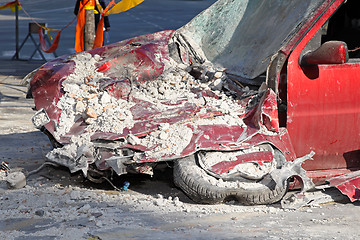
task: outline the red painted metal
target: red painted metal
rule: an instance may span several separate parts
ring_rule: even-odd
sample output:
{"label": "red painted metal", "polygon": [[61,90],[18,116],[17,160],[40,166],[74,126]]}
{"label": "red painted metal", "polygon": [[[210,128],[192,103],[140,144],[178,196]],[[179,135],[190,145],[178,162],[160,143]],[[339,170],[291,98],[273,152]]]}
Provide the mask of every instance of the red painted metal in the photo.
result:
{"label": "red painted metal", "polygon": [[356,171],[347,174],[329,179],[328,181],[331,187],[332,186],[337,187],[343,194],[347,195],[352,202],[356,200],[360,200],[360,171]]}
{"label": "red painted metal", "polygon": [[[358,89],[358,79],[360,79],[360,61],[354,61],[346,62],[344,58],[341,64],[333,64],[329,65],[321,64],[310,66],[301,66],[301,53],[305,46],[320,28],[340,5],[343,1],[334,1],[334,2],[307,33],[290,55],[287,67],[287,127],[297,156],[301,156],[312,150],[316,152],[313,161],[307,161],[303,166],[309,177],[313,179],[315,184],[322,184],[332,177],[339,176],[330,181],[330,185],[337,187],[352,200],[359,199],[360,174],[342,175],[348,173],[351,168],[360,169],[359,139],[360,127],[359,123],[360,109],[360,93]],[[346,56],[345,49],[340,47],[338,55]],[[335,179],[342,179],[342,182],[335,182]]]}
{"label": "red painted metal", "polygon": [[237,156],[235,161],[223,161],[216,164],[210,167],[210,170],[216,173],[221,174],[225,173],[242,163],[249,162],[256,162],[261,165],[265,162],[269,162],[273,161],[273,156],[272,152],[268,151],[263,151],[259,152],[255,152]]}
{"label": "red painted metal", "polygon": [[[312,179],[313,183],[317,186],[327,184],[327,181],[332,178],[347,174],[352,172],[352,170],[350,169],[326,169],[328,170],[323,170],[307,171],[305,175]],[[291,189],[297,189],[301,188],[301,183],[295,179],[294,178],[294,182],[291,183],[289,187]]]}
{"label": "red painted metal", "polygon": [[260,129],[261,125],[263,125],[270,131],[278,132],[279,130],[279,123],[278,118],[277,103],[276,94],[272,91],[267,91],[264,97],[262,97],[260,102],[251,110],[244,116],[243,120],[245,124],[254,128],[259,129]]}
{"label": "red painted metal", "polygon": [[339,168],[360,167],[359,163],[354,159],[346,158],[345,154],[359,149],[359,142],[356,140],[360,131],[360,127],[357,123],[359,119],[360,109],[360,94],[357,90],[360,63],[354,63],[327,65],[306,66],[306,67],[299,65],[300,54],[305,46],[341,3],[343,1],[336,1],[306,35],[292,53],[289,58],[287,69],[287,99],[288,103],[287,114],[287,126],[297,157],[307,153],[311,150],[315,151],[314,161],[307,161],[304,165],[305,170],[315,170]]}
{"label": "red painted metal", "polygon": [[304,65],[312,65],[337,64],[341,64],[346,63],[349,59],[348,51],[347,46],[344,42],[336,41],[328,41],[330,42],[326,42],[320,46],[317,50],[306,53],[301,59],[301,64]]}

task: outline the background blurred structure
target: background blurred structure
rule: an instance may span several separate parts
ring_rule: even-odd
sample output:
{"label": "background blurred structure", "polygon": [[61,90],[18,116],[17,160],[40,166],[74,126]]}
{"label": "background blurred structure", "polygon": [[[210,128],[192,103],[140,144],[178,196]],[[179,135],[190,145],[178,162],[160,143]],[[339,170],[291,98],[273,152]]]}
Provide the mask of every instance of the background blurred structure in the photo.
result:
{"label": "background blurred structure", "polygon": [[[189,0],[145,0],[144,2],[132,9],[124,13],[116,14],[110,16],[111,26],[111,30],[107,36],[109,43],[113,43],[122,40],[136,36],[170,29],[177,29],[186,23],[203,10],[216,1],[214,0],[203,0],[199,1]],[[28,33],[28,23],[35,21],[47,23],[50,28],[60,29],[73,20],[74,16],[73,12],[75,3],[74,0],[51,1],[47,0],[22,0],[19,2],[23,5],[23,9],[31,16],[26,15],[23,10],[19,10],[19,45],[24,40]],[[10,59],[15,53],[15,14],[8,9],[0,10],[0,31],[1,35],[0,42],[0,58],[5,59]],[[76,21],[62,32],[59,46],[56,52],[59,56],[65,54],[74,53],[74,46]],[[33,42],[29,41],[23,46],[21,53],[21,58],[29,59],[34,50]],[[55,55],[43,53],[47,60],[53,59]],[[9,2],[12,0],[0,0],[0,6]],[[37,53],[32,58],[40,60],[43,58]],[[57,32],[51,32],[53,38]],[[38,35],[35,39],[38,40]]]}

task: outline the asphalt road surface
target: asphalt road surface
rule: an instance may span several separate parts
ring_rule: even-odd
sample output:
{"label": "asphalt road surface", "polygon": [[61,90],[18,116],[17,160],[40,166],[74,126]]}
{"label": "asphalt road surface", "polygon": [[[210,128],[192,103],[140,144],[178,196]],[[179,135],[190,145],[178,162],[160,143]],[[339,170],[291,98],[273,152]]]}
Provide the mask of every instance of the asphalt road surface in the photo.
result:
{"label": "asphalt road surface", "polygon": [[[145,34],[166,30],[179,28],[186,23],[203,10],[216,1],[214,0],[145,0],[144,2],[132,9],[126,12],[109,16],[111,27],[108,37],[109,43],[112,43],[129,38]],[[75,16],[73,12],[75,3],[75,0],[63,0],[59,1],[49,0],[22,0],[23,10],[19,10],[19,46],[28,35],[28,24],[35,21],[39,23],[47,23],[47,26],[56,29],[61,29],[73,20]],[[2,37],[0,39],[0,58],[10,58],[14,55],[16,43],[15,32],[15,14],[8,9],[0,10],[0,32]],[[61,35],[61,39],[56,54],[61,55],[75,52],[74,48],[76,21],[64,30]],[[20,58],[28,60],[35,49],[35,46],[29,37],[20,51]],[[52,54],[44,54],[48,60],[54,57]],[[0,0],[0,6],[10,1],[7,0]],[[35,40],[38,41],[38,34],[32,34]],[[39,55],[35,54],[34,59],[41,59]],[[51,32],[51,36],[55,37],[56,32]]]}

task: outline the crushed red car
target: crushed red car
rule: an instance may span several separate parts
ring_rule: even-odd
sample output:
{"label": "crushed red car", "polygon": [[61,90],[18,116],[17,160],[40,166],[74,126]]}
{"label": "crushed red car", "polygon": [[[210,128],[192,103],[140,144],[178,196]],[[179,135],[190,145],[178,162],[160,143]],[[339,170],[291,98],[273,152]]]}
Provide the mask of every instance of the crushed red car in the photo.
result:
{"label": "crushed red car", "polygon": [[34,125],[49,136],[55,148],[46,155],[49,161],[68,167],[71,172],[82,171],[90,180],[98,181],[114,172],[119,175],[133,172],[151,174],[154,166],[161,161],[174,161],[174,182],[194,201],[202,203],[215,203],[234,198],[243,204],[267,204],[279,201],[290,188],[302,187],[304,191],[327,182],[337,187],[352,200],[359,199],[360,159],[360,94],[358,90],[360,73],[360,60],[355,57],[359,30],[357,24],[359,4],[357,0],[302,0],[290,1],[268,0],[219,0],[181,28],[132,38],[89,51],[57,58],[43,65],[27,77],[30,81],[30,92],[34,99],[37,112],[33,118]]}

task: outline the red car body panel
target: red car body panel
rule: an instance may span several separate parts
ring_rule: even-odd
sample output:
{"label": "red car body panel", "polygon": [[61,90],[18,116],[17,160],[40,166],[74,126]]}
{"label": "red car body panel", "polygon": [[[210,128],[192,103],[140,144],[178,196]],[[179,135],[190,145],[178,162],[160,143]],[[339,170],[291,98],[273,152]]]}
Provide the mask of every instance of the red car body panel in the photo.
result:
{"label": "red car body panel", "polygon": [[260,151],[262,152],[257,152],[251,153],[244,155],[240,156],[242,155],[236,157],[236,160],[232,161],[224,161],[216,164],[212,166],[210,170],[218,174],[222,174],[232,169],[239,164],[251,161],[251,162],[255,162],[263,166],[264,162],[271,162],[273,159],[273,154],[269,151]]}
{"label": "red car body panel", "polygon": [[331,187],[332,186],[337,187],[343,194],[347,195],[352,202],[353,202],[360,199],[360,188],[359,190],[360,182],[360,171],[355,171],[350,173],[336,177],[329,179],[328,181]]}
{"label": "red car body panel", "polygon": [[342,1],[336,1],[318,21],[311,29],[290,55],[287,68],[287,99],[288,103],[287,112],[287,126],[297,157],[305,154],[310,150],[314,150],[316,154],[313,161],[308,161],[304,164],[304,168],[308,171],[330,169],[353,168],[359,168],[360,164],[359,138],[360,126],[358,123],[360,119],[360,94],[356,87],[359,85],[360,71],[360,62],[350,62],[342,64],[307,66],[300,66],[299,61],[301,52],[306,45]]}
{"label": "red car body panel", "polygon": [[[359,139],[360,127],[359,123],[360,117],[360,94],[358,90],[360,75],[360,62],[352,61],[343,64],[300,66],[301,55],[304,48],[321,27],[344,1],[334,1],[327,10],[308,32],[293,51],[289,57],[287,69],[287,126],[297,157],[306,154],[310,149],[316,152],[314,160],[305,162],[303,166],[309,177],[313,179],[315,184],[321,184],[329,181],[331,186],[335,186],[345,194],[353,201],[359,199],[360,176],[351,174],[351,170],[360,169],[360,143]],[[343,181],[334,181],[339,178]]]}

